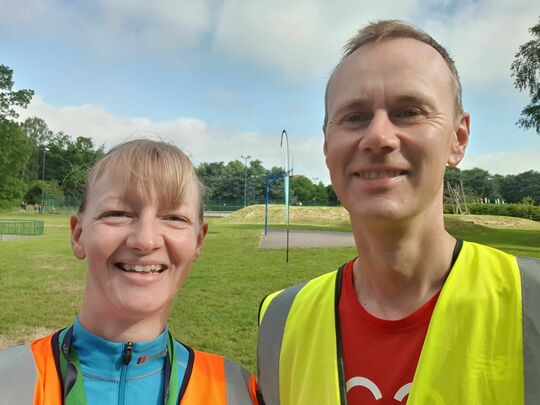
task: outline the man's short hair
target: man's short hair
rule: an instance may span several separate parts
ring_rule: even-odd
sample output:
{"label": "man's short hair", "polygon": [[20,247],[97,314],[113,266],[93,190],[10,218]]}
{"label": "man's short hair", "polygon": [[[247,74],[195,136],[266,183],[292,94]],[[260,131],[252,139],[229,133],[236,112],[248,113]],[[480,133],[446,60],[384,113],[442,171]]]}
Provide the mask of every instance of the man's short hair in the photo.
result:
{"label": "man's short hair", "polygon": [[404,21],[398,20],[381,20],[371,23],[359,30],[357,34],[348,40],[344,47],[344,52],[342,57],[339,62],[333,70],[326,86],[325,95],[325,115],[323,128],[326,128],[328,121],[328,96],[329,88],[334,76],[346,59],[349,56],[362,46],[372,43],[376,45],[389,40],[403,38],[409,38],[417,40],[430,46],[436,50],[442,57],[446,63],[451,73],[451,85],[454,95],[454,115],[456,119],[463,113],[462,94],[462,90],[459,75],[454,62],[445,48],[441,45],[427,33],[412,25]]}
{"label": "man's short hair", "polygon": [[88,194],[97,180],[104,175],[111,175],[118,176],[127,187],[134,187],[147,195],[157,192],[161,202],[171,207],[182,205],[187,199],[189,195],[196,194],[198,201],[198,211],[199,223],[203,224],[204,187],[198,179],[192,163],[188,157],[177,147],[169,143],[147,139],[135,139],[118,145],[114,147],[92,167],[88,173],[83,200],[79,209],[79,213],[83,213],[86,207],[86,202]]}

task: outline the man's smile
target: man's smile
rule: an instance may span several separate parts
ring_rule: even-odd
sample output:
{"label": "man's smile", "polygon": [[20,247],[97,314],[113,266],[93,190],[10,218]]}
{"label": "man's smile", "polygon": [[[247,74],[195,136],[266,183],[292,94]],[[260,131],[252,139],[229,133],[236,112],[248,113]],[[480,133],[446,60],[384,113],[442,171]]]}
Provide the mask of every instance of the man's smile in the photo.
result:
{"label": "man's smile", "polygon": [[395,178],[406,174],[406,171],[394,170],[367,170],[363,171],[355,172],[354,176],[364,179],[371,180],[386,178]]}

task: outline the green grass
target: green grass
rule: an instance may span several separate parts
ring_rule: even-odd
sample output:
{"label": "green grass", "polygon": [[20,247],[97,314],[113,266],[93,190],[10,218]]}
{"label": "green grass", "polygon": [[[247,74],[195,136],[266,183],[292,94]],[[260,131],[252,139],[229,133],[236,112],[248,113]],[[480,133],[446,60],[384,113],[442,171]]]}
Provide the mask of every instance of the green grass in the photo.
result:
{"label": "green grass", "polygon": [[[172,309],[169,325],[176,338],[197,349],[220,353],[245,365],[254,372],[257,325],[257,310],[261,299],[268,293],[333,270],[356,254],[354,248],[293,249],[289,255],[290,262],[286,266],[284,250],[275,249],[257,249],[258,241],[263,225],[228,224],[222,219],[211,219],[209,233],[201,256],[195,264]],[[44,235],[40,237],[28,237],[18,240],[0,242],[0,347],[26,341],[70,324],[75,316],[81,303],[86,270],[84,263],[73,258],[70,247],[68,215],[3,214],[3,218],[38,218],[46,221]],[[448,230],[458,237],[494,246],[512,253],[540,257],[540,230],[494,229],[450,218],[447,222]],[[338,223],[323,227],[304,225],[311,228],[349,230],[348,226]]]}

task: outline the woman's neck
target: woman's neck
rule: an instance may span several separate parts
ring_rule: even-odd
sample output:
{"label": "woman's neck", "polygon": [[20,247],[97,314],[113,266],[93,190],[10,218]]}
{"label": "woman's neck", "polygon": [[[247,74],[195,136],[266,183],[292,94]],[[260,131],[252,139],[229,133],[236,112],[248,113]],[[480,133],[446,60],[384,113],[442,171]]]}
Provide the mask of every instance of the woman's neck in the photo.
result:
{"label": "woman's neck", "polygon": [[164,330],[166,323],[166,318],[156,316],[139,319],[127,319],[124,317],[115,317],[108,314],[104,316],[103,313],[95,313],[98,311],[93,311],[83,304],[79,316],[80,323],[90,332],[102,338],[112,342],[143,342],[152,340],[159,336]]}

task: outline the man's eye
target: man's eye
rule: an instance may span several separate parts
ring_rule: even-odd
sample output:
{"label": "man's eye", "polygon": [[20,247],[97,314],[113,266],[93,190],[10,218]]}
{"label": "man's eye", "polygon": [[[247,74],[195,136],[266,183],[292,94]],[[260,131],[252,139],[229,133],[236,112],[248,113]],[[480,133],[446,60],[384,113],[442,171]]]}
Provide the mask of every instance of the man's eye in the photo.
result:
{"label": "man's eye", "polygon": [[417,109],[406,109],[396,113],[396,117],[401,118],[412,118],[417,117],[421,115],[421,111]]}
{"label": "man's eye", "polygon": [[367,112],[353,112],[355,113],[350,113],[345,116],[342,121],[346,124],[359,124],[371,120],[372,116],[372,114]]}

